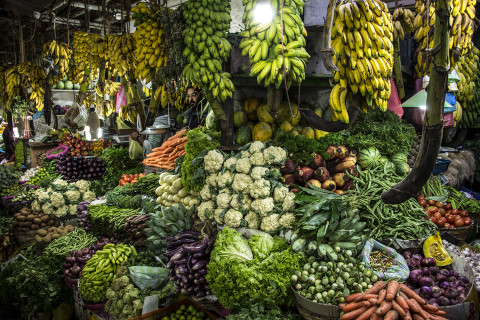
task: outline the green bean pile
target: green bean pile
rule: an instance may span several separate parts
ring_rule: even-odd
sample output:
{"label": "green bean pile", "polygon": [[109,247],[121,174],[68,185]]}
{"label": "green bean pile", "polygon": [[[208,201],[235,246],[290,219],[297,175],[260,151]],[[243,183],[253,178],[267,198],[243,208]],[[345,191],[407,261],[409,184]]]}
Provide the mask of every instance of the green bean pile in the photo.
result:
{"label": "green bean pile", "polygon": [[354,207],[359,208],[361,219],[367,222],[370,228],[370,233],[369,237],[379,240],[384,240],[389,239],[393,241],[398,238],[404,240],[411,240],[420,239],[431,235],[435,225],[429,221],[428,216],[414,198],[411,198],[403,203],[393,205],[384,203],[381,198],[382,194],[404,178],[398,175],[387,165],[371,169],[367,171],[360,171],[359,178],[354,178],[355,190],[348,193],[345,199]]}
{"label": "green bean pile", "polygon": [[75,228],[75,230],[59,238],[52,241],[45,249],[45,254],[54,255],[52,256],[64,258],[70,255],[71,251],[79,250],[86,247],[90,247],[92,245],[97,241],[96,237],[92,235],[87,233],[84,229],[80,228]]}
{"label": "green bean pile", "polygon": [[107,236],[108,237],[118,237],[119,234],[123,232],[126,223],[126,219],[131,216],[139,214],[139,210],[135,209],[121,209],[114,206],[90,205],[88,208],[88,216],[92,226],[92,230],[94,234]]}

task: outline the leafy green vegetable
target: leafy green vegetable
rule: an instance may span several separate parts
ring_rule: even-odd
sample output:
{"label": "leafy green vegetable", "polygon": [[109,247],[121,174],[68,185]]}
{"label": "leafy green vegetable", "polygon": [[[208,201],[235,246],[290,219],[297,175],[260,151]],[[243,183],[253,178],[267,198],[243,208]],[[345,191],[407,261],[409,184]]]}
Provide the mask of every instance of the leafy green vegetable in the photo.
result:
{"label": "leafy green vegetable", "polygon": [[233,229],[226,227],[223,231],[219,233],[215,245],[214,254],[212,254],[211,260],[233,259],[245,261],[253,259],[253,254],[248,241],[239,233]]}
{"label": "leafy green vegetable", "polygon": [[277,251],[281,251],[285,250],[288,246],[288,244],[286,240],[277,236],[273,237],[267,234],[268,235],[252,235],[248,242],[249,245],[255,257],[262,260],[266,258],[272,253]]}
{"label": "leafy green vegetable", "polygon": [[238,311],[226,317],[227,320],[297,320],[301,319],[300,314],[294,314],[290,312],[286,312],[278,306],[273,306],[270,308],[266,308],[264,302],[259,303],[254,305],[247,308],[242,307],[238,308],[236,306],[232,308]]}
{"label": "leafy green vegetable", "polygon": [[14,220],[13,217],[4,216],[0,216],[0,235],[3,235],[13,230],[14,224],[13,225]]}
{"label": "leafy green vegetable", "polygon": [[321,147],[318,141],[299,135],[295,136],[291,134],[280,132],[277,136],[272,142],[272,146],[273,145],[285,148],[297,163],[310,163],[313,159],[313,155],[321,150]]}

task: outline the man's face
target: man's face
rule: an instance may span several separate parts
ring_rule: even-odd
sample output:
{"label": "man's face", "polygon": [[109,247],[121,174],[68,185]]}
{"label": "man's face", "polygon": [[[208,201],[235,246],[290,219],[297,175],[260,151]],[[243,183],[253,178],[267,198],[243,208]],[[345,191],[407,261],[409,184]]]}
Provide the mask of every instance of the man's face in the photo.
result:
{"label": "man's face", "polygon": [[188,103],[192,106],[190,107],[194,107],[197,105],[199,98],[199,94],[193,89],[191,88],[187,90],[187,97]]}

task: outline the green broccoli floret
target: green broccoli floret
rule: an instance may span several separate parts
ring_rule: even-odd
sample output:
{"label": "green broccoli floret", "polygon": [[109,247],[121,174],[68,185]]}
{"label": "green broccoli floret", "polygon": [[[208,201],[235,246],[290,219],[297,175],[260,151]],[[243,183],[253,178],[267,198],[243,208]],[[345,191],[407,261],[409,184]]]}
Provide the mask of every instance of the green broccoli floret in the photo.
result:
{"label": "green broccoli floret", "polygon": [[133,304],[133,309],[136,310],[141,311],[143,308],[143,303],[140,299],[136,299],[135,301],[134,299],[132,306]]}
{"label": "green broccoli floret", "polygon": [[124,305],[123,300],[119,299],[118,301],[117,299],[116,305],[115,312],[118,314],[122,313],[122,311],[124,307]]}
{"label": "green broccoli floret", "polygon": [[119,283],[118,279],[117,279],[113,281],[111,285],[111,289],[114,291],[119,291],[121,288],[122,287],[120,281]]}
{"label": "green broccoli floret", "polygon": [[133,310],[132,305],[128,304],[124,306],[122,314],[123,313],[125,315],[131,315],[131,314]]}
{"label": "green broccoli floret", "polygon": [[[110,312],[111,312],[110,308],[111,308],[113,302],[111,302],[113,301],[109,299],[106,303],[104,307],[105,311]],[[108,290],[107,292],[107,297],[108,295]]]}
{"label": "green broccoli floret", "polygon": [[108,300],[115,300],[116,296],[116,292],[112,290],[108,289],[106,293],[106,296]]}
{"label": "green broccoli floret", "polygon": [[128,286],[130,284],[130,280],[128,276],[124,275],[117,279],[117,281],[118,281],[121,288]]}
{"label": "green broccoli floret", "polygon": [[127,292],[123,295],[122,299],[125,304],[129,304],[132,300],[132,298],[129,292]]}
{"label": "green broccoli floret", "polygon": [[137,208],[141,207],[142,201],[142,195],[136,195],[130,199],[129,207],[132,208]]}
{"label": "green broccoli floret", "polygon": [[126,292],[130,291],[136,288],[135,287],[134,285],[130,283],[129,285],[128,283],[128,285],[125,289]]}

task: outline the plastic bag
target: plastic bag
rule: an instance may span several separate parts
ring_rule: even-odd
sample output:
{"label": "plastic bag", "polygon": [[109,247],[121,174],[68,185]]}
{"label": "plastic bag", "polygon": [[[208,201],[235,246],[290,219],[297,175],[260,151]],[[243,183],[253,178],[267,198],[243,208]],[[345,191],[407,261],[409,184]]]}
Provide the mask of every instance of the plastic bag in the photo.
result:
{"label": "plastic bag", "polygon": [[161,285],[165,281],[169,275],[169,269],[159,267],[141,266],[134,266],[127,268],[129,269],[130,277],[133,282],[136,286],[142,290],[149,289],[154,289]]}
{"label": "plastic bag", "polygon": [[392,248],[388,247],[373,239],[369,239],[365,244],[364,248],[361,254],[362,260],[365,264],[368,269],[370,266],[370,255],[373,250],[377,250],[383,252],[387,255],[393,258],[393,262],[391,267],[385,272],[381,271],[373,271],[374,274],[378,276],[379,280],[389,280],[394,279],[398,281],[405,281],[409,276],[410,271],[406,262],[402,255],[401,255]]}
{"label": "plastic bag", "polygon": [[129,155],[132,160],[139,159],[143,159],[143,150],[141,146],[138,142],[134,140],[130,137],[129,140]]}

